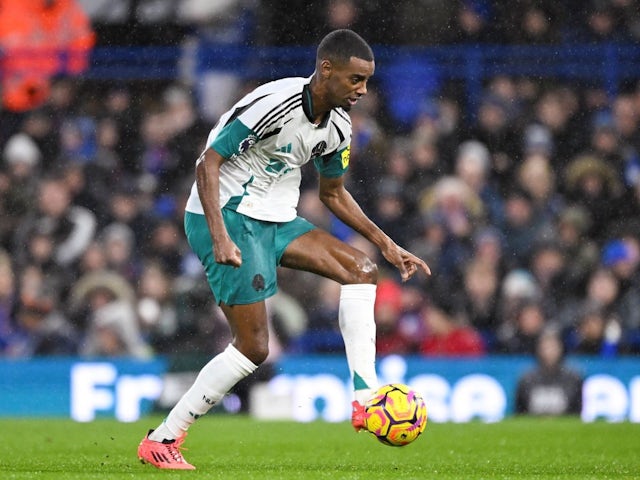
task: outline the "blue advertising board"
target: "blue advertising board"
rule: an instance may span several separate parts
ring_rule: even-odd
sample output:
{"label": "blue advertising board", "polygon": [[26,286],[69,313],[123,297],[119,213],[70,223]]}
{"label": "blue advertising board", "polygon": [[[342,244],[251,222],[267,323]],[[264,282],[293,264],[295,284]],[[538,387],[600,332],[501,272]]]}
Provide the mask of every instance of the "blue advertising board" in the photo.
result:
{"label": "blue advertising board", "polygon": [[[477,419],[489,422],[497,421],[513,413],[517,382],[523,373],[534,367],[535,363],[531,357],[496,356],[468,359],[456,359],[391,356],[378,360],[378,375],[381,383],[399,382],[408,384],[423,395],[428,406],[430,422],[463,422]],[[274,398],[291,400],[291,417],[301,421],[323,419],[329,421],[343,421],[350,417],[350,390],[346,360],[342,357],[310,356],[290,357],[280,360],[277,375],[268,386]],[[629,420],[640,423],[640,358],[615,358],[575,357],[568,359],[568,364],[584,376],[582,419],[586,421],[601,419],[612,421]]]}
{"label": "blue advertising board", "polygon": [[[116,418],[121,421],[134,421],[153,410],[154,405],[168,385],[167,360],[160,358],[147,361],[125,360],[88,360],[73,358],[0,361],[0,416],[59,416],[87,422],[100,417]],[[454,359],[388,356],[378,361],[378,372],[381,383],[402,382],[410,385],[423,394],[428,405],[430,422],[498,421],[513,413],[515,391],[518,378],[535,364],[530,357],[493,356],[471,359]],[[344,356],[319,355],[315,356],[283,356],[275,366],[276,375],[267,383],[259,386],[262,395],[253,395],[252,399],[261,405],[251,405],[253,413],[266,418],[289,418],[301,421],[344,421],[350,417],[351,392],[347,365]],[[640,359],[631,357],[610,359],[586,357],[569,358],[570,365],[585,376],[582,418],[586,421],[603,420],[640,422]]]}
{"label": "blue advertising board", "polygon": [[163,376],[167,368],[166,360],[160,359],[149,361],[123,360],[105,360],[89,361],[71,358],[55,359],[49,358],[26,360],[0,360],[0,416],[59,416],[70,417],[79,421],[90,421],[99,416],[114,417],[123,421],[135,421],[143,414],[152,410],[155,400],[160,396],[163,385]]}

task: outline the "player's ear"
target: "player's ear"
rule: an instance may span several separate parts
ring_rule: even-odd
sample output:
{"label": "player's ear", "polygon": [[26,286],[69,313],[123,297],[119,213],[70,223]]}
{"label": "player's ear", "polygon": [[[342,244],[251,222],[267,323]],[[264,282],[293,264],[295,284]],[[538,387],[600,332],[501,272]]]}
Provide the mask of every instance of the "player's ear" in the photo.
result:
{"label": "player's ear", "polygon": [[333,66],[330,60],[326,59],[325,59],[320,62],[320,66],[319,71],[321,78],[326,79],[330,78],[331,74],[333,70]]}

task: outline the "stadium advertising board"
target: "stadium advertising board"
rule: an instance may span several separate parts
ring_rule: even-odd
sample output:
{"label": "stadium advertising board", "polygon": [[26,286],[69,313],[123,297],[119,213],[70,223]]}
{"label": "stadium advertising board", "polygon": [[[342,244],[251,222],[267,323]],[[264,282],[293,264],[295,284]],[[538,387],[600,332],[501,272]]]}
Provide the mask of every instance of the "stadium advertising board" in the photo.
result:
{"label": "stadium advertising board", "polygon": [[[534,366],[533,359],[522,357],[486,357],[474,359],[450,359],[389,356],[378,361],[379,380],[383,383],[399,382],[409,384],[423,395],[429,410],[429,420],[435,422],[464,422],[474,420],[494,422],[512,414],[517,381],[523,373]],[[350,402],[351,398],[346,361],[340,357],[313,356],[309,357],[287,357],[279,362],[278,375],[254,393],[253,411],[256,416],[266,418],[293,418],[300,421],[323,419],[327,421],[344,421],[351,417]],[[570,359],[569,364],[585,376],[582,417],[584,421],[607,420],[640,422],[640,360],[630,358],[603,359],[583,357]]]}
{"label": "stadium advertising board", "polygon": [[151,411],[163,388],[163,376],[168,368],[165,360],[141,361],[128,360],[87,362],[76,359],[35,359],[33,360],[0,360],[0,416],[36,417],[53,416],[62,416],[85,422],[100,417],[114,417],[122,421],[135,421],[142,415]]}
{"label": "stadium advertising board", "polygon": [[[62,416],[85,422],[102,417],[110,417],[133,422],[151,411],[166,386],[167,362],[161,359],[149,361],[118,360],[84,361],[76,359],[0,360],[0,416]],[[383,383],[398,382],[407,383],[424,395],[429,411],[429,420],[434,422],[499,421],[513,412],[513,401],[518,378],[533,365],[532,359],[521,357],[488,357],[470,360],[460,360],[389,356],[378,361],[379,375]],[[275,367],[277,374],[270,382],[256,386],[252,392],[251,412],[259,418],[281,418],[309,421],[320,419],[333,422],[349,419],[351,398],[346,362],[343,356],[288,356],[281,359]],[[583,373],[586,379],[583,390],[582,420],[630,421],[640,423],[640,359],[626,358],[611,359],[571,358],[569,364]]]}

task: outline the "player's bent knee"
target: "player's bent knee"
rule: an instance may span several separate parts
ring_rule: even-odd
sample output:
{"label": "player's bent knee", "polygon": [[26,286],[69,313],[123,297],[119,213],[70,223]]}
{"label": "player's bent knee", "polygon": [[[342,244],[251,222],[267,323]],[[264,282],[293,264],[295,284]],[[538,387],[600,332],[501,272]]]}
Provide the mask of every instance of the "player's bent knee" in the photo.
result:
{"label": "player's bent knee", "polygon": [[269,352],[268,346],[263,348],[261,348],[254,351],[252,357],[249,357],[252,362],[256,365],[260,365],[261,364],[267,359]]}
{"label": "player's bent knee", "polygon": [[364,255],[356,262],[356,268],[351,271],[352,277],[353,277],[349,283],[358,284],[373,284],[377,283],[378,275],[378,267],[376,263],[372,261],[369,257]]}
{"label": "player's bent knee", "polygon": [[256,365],[262,364],[266,359],[268,357],[269,351],[268,345],[262,345],[256,344],[246,345],[248,344],[237,343],[235,346],[237,350],[241,352],[244,356]]}
{"label": "player's bent knee", "polygon": [[246,355],[248,359],[252,361],[256,365],[261,365],[266,359],[268,357],[269,351],[268,347],[264,347],[256,348],[252,350]]}

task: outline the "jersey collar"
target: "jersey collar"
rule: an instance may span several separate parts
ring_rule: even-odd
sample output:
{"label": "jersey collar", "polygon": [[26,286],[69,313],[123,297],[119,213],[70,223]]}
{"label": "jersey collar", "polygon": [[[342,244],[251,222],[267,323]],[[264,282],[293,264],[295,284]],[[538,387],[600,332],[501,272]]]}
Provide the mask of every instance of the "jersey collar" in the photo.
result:
{"label": "jersey collar", "polygon": [[[313,107],[312,102],[312,97],[309,83],[303,86],[302,97],[302,104],[303,110],[307,119],[312,123],[314,123]],[[323,128],[327,126],[331,112],[327,112],[324,116],[321,122],[316,126],[319,128]]]}

